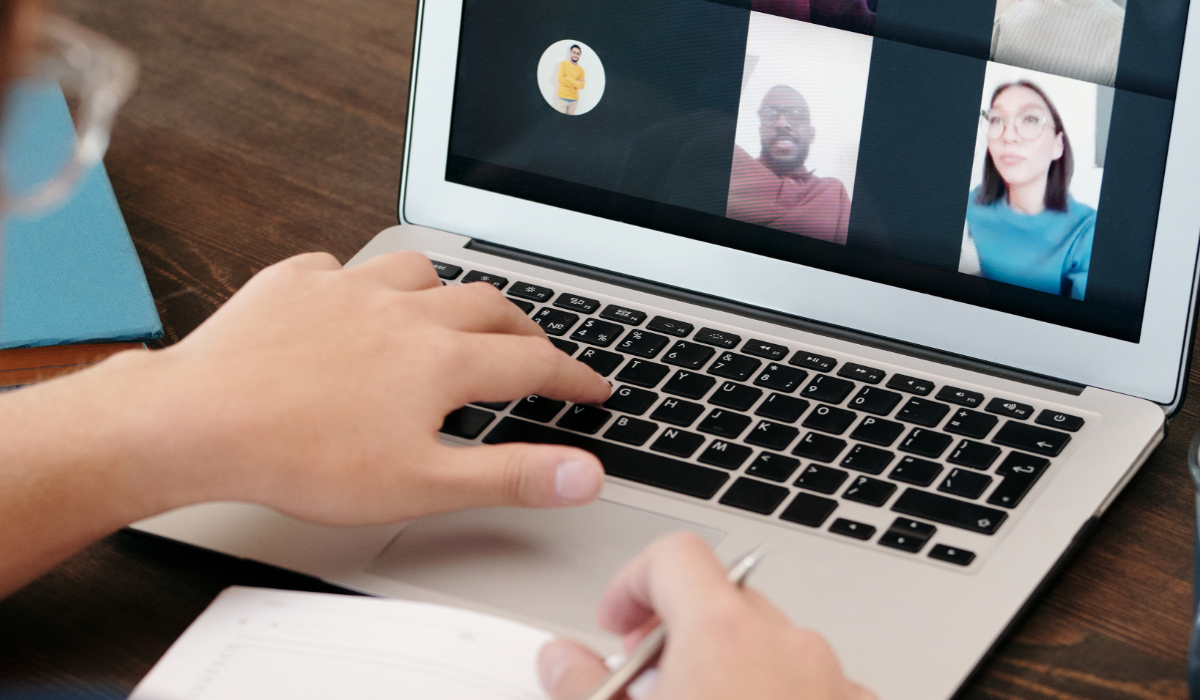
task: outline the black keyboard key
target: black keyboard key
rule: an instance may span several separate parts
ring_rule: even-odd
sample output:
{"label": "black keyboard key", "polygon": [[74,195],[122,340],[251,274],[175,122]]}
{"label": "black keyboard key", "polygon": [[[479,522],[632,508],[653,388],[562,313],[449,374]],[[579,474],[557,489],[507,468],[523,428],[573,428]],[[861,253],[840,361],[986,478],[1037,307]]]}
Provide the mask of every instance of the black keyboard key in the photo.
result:
{"label": "black keyboard key", "polygon": [[1007,508],[1016,508],[1036,482],[1049,466],[1049,461],[1042,458],[1017,452],[1010,452],[996,472],[1003,480],[989,498],[988,503]]}
{"label": "black keyboard key", "polygon": [[968,566],[973,562],[976,556],[974,553],[960,548],[954,548],[943,544],[939,544],[934,546],[929,555],[930,558],[962,566]]}
{"label": "black keyboard key", "polygon": [[599,308],[600,302],[595,300],[568,293],[563,293],[553,302],[554,306],[561,308],[579,312],[585,314],[592,314]]}
{"label": "black keyboard key", "polygon": [[839,376],[864,382],[870,384],[879,384],[887,374],[881,370],[853,363],[846,363],[838,372]]}
{"label": "black keyboard key", "polygon": [[716,353],[713,348],[691,342],[678,341],[662,360],[669,364],[694,369],[699,369]]}
{"label": "black keyboard key", "polygon": [[535,305],[529,302],[509,297],[508,300],[522,310],[527,315],[534,311],[536,307]]}
{"label": "black keyboard key", "polygon": [[561,351],[571,356],[581,347],[576,343],[569,342],[558,338],[550,337],[549,339],[552,344]]}
{"label": "black keyboard key", "polygon": [[896,485],[888,482],[867,477],[856,477],[842,497],[847,500],[866,504],[875,507],[882,507],[898,489]]}
{"label": "black keyboard key", "polygon": [[592,406],[575,404],[570,406],[556,425],[562,428],[591,435],[597,433],[608,421],[612,417],[612,413]]}
{"label": "black keyboard key", "polygon": [[883,472],[895,457],[894,453],[867,445],[855,445],[840,463],[842,466],[872,474],[879,474]]}
{"label": "black keyboard key", "polygon": [[830,467],[809,464],[801,473],[793,485],[809,490],[825,494],[833,494],[839,489],[849,476],[848,472]]}
{"label": "black keyboard key", "polygon": [[782,365],[771,363],[753,380],[755,385],[771,389],[783,393],[790,393],[796,390],[808,376],[807,372]]}
{"label": "black keyboard key", "polygon": [[511,412],[512,415],[544,423],[551,421],[565,405],[565,402],[548,399],[537,395],[533,395],[521,400],[515,405]]}
{"label": "black keyboard key", "polygon": [[698,458],[700,462],[732,471],[739,469],[744,462],[748,459],[752,452],[751,448],[721,440],[714,440]]}
{"label": "black keyboard key", "polygon": [[511,418],[505,418],[484,438],[486,444],[496,444],[520,442],[569,445],[590,451],[601,460],[607,473],[616,477],[704,499],[711,499],[730,478],[728,472],[699,466],[590,437]]}
{"label": "black keyboard key", "polygon": [[462,280],[463,284],[478,282],[482,282],[490,284],[494,286],[498,289],[503,290],[509,283],[508,279],[493,274],[476,271],[470,271]]}
{"label": "black keyboard key", "polygon": [[608,347],[619,338],[624,329],[621,325],[596,319],[586,319],[583,323],[571,336],[571,340],[601,347]]}
{"label": "black keyboard key", "polygon": [[724,331],[720,331],[712,328],[702,327],[695,335],[693,339],[698,342],[716,346],[725,349],[732,349],[741,344],[742,340],[740,336]]}
{"label": "black keyboard key", "polygon": [[783,346],[756,339],[751,339],[743,346],[742,351],[747,354],[773,361],[781,361],[785,359],[791,350]]}
{"label": "black keyboard key", "polygon": [[930,486],[943,471],[943,467],[937,463],[908,456],[903,458],[889,476],[890,479],[919,486]]}
{"label": "black keyboard key", "polygon": [[577,315],[548,308],[544,308],[533,316],[533,320],[550,336],[562,336],[576,324],[579,319]]}
{"label": "black keyboard key", "polygon": [[899,420],[927,427],[936,427],[949,411],[950,407],[944,404],[929,400],[917,398],[911,398],[900,410],[895,417]]}
{"label": "black keyboard key", "polygon": [[743,355],[722,352],[709,368],[707,372],[721,377],[741,381],[746,381],[757,372],[763,362]]}
{"label": "black keyboard key", "polygon": [[955,447],[947,459],[950,463],[982,471],[986,471],[1000,455],[1001,450],[994,446],[968,440],[961,440]]}
{"label": "black keyboard key", "polygon": [[494,413],[470,407],[462,407],[446,416],[440,432],[470,440],[477,438],[497,417]]}
{"label": "black keyboard key", "polygon": [[509,295],[515,297],[541,303],[548,301],[554,294],[554,290],[524,282],[517,282],[508,292]]}
{"label": "black keyboard key", "polygon": [[800,461],[794,458],[769,452],[761,452],[748,469],[747,474],[779,482],[786,482],[800,465]]}
{"label": "black keyboard key", "polygon": [[982,404],[984,397],[982,394],[949,386],[944,386],[935,397],[939,400],[972,408],[977,408]]}
{"label": "black keyboard key", "polygon": [[816,409],[810,413],[808,418],[803,423],[804,427],[838,435],[842,434],[858,418],[856,413],[824,405],[818,405]]}
{"label": "black keyboard key", "polygon": [[645,312],[638,311],[614,305],[609,305],[600,313],[600,317],[607,320],[623,323],[633,326],[637,326],[644,322],[647,316]]}
{"label": "black keyboard key", "polygon": [[473,405],[488,409],[494,411],[504,411],[512,402],[475,402]]}
{"label": "black keyboard key", "polygon": [[781,514],[780,519],[814,528],[820,528],[838,506],[837,501],[801,492]]}
{"label": "black keyboard key", "polygon": [[746,478],[739,478],[720,499],[721,504],[765,515],[773,513],[788,495],[790,491],[786,488]]}
{"label": "black keyboard key", "polygon": [[997,417],[967,409],[957,409],[944,428],[948,432],[978,439],[986,437],[998,422]]}
{"label": "black keyboard key", "polygon": [[773,450],[784,451],[798,435],[800,430],[792,427],[766,421],[760,421],[745,439],[747,443]]}
{"label": "black keyboard key", "polygon": [[1077,432],[1084,424],[1084,419],[1064,413],[1048,410],[1043,410],[1039,415],[1035,422],[1041,425],[1071,432]]}
{"label": "black keyboard key", "polygon": [[816,461],[828,463],[833,461],[848,444],[845,440],[831,437],[817,433],[809,432],[793,449],[792,454]]}
{"label": "black keyboard key", "polygon": [[716,380],[711,377],[693,372],[680,370],[662,387],[664,392],[693,399],[701,399],[715,385]]}
{"label": "black keyboard key", "polygon": [[828,372],[838,365],[837,359],[803,351],[799,351],[789,360],[789,364],[815,370],[821,372]]}
{"label": "black keyboard key", "polygon": [[731,382],[726,382],[709,398],[710,404],[741,411],[748,411],[763,394],[762,390]]}
{"label": "black keyboard key", "polygon": [[847,406],[851,408],[880,416],[885,416],[891,412],[902,398],[901,394],[872,387],[863,387]]}
{"label": "black keyboard key", "polygon": [[953,440],[951,436],[920,428],[914,428],[902,442],[899,447],[901,451],[931,458],[938,458],[949,446]]}
{"label": "black keyboard key", "polygon": [[993,398],[984,409],[988,412],[1021,420],[1025,420],[1032,416],[1034,409],[1032,406],[1014,401],[1000,398]]}
{"label": "black keyboard key", "polygon": [[642,446],[658,430],[658,425],[654,423],[624,416],[619,416],[604,435],[605,438],[636,446]]}
{"label": "black keyboard key", "polygon": [[993,535],[1008,516],[1005,512],[976,504],[922,491],[917,489],[908,488],[890,508],[895,512],[988,535]]}
{"label": "black keyboard key", "polygon": [[899,517],[889,528],[879,540],[880,545],[889,547],[912,553],[919,553],[936,531],[936,527]]}
{"label": "black keyboard key", "polygon": [[939,491],[970,499],[978,499],[992,483],[992,477],[983,474],[955,468],[951,470],[947,477],[938,487]]}
{"label": "black keyboard key", "polygon": [[650,331],[655,331],[678,337],[685,337],[691,334],[694,327],[692,324],[675,320],[660,316],[652,318],[647,327]]}
{"label": "black keyboard key", "polygon": [[658,407],[649,418],[683,427],[689,427],[703,412],[705,406],[676,399],[668,398]]}
{"label": "black keyboard key", "polygon": [[666,428],[649,449],[683,458],[689,458],[704,443],[704,436],[687,432],[673,428]]}
{"label": "black keyboard key", "polygon": [[605,402],[604,407],[632,415],[639,416],[647,412],[658,398],[658,394],[642,389],[626,386],[620,386],[614,390],[609,399]]}
{"label": "black keyboard key", "polygon": [[851,392],[855,386],[852,382],[825,375],[818,375],[805,387],[800,394],[806,398],[832,404],[841,403]]}
{"label": "black keyboard key", "polygon": [[810,403],[802,399],[786,396],[782,394],[774,393],[768,397],[756,411],[756,415],[773,420],[788,423],[793,423],[798,420],[809,407]]}
{"label": "black keyboard key", "polygon": [[576,359],[590,367],[600,375],[606,377],[614,371],[625,359],[622,355],[594,348],[586,348]]}
{"label": "black keyboard key", "polygon": [[638,330],[631,330],[615,349],[643,358],[650,359],[659,354],[670,340],[665,336]]}
{"label": "black keyboard key", "polygon": [[724,409],[714,408],[696,428],[701,432],[716,435],[723,438],[734,439],[738,438],[753,421],[749,416]]}
{"label": "black keyboard key", "polygon": [[670,371],[667,366],[632,358],[616,377],[616,381],[632,384],[646,388],[654,388]]}
{"label": "black keyboard key", "polygon": [[444,280],[453,280],[463,273],[463,268],[458,266],[431,260],[433,266],[439,277]]}
{"label": "black keyboard key", "polygon": [[912,377],[900,374],[896,374],[886,383],[888,388],[924,397],[931,393],[935,385],[931,381]]}
{"label": "black keyboard key", "polygon": [[903,424],[872,417],[866,417],[850,435],[851,439],[885,447],[891,446],[903,432],[905,428]]}
{"label": "black keyboard key", "polygon": [[876,531],[876,527],[866,524],[857,522],[842,518],[838,518],[830,527],[829,531],[833,533],[865,541],[873,537]]}
{"label": "black keyboard key", "polygon": [[1056,456],[1061,453],[1072,437],[1067,434],[1030,425],[1009,421],[1000,429],[992,439],[994,443],[1012,448],[1049,456]]}

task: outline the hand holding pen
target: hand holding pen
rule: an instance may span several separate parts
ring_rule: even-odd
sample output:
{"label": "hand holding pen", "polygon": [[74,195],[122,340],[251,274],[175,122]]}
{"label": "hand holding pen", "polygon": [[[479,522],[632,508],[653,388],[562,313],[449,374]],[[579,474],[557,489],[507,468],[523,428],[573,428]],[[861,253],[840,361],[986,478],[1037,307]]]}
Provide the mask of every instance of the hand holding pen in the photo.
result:
{"label": "hand holding pen", "polygon": [[[603,628],[625,636],[626,650],[633,650],[653,626],[657,615],[666,631],[666,641],[658,662],[659,676],[650,697],[654,700],[699,700],[752,697],[758,700],[873,700],[873,694],[845,678],[831,649],[817,634],[794,627],[782,613],[755,591],[736,586],[706,543],[692,534],[676,534],[655,542],[616,577],[600,603],[598,617]],[[544,647],[539,663],[543,684],[552,700],[585,700],[608,671],[599,656],[572,641],[558,640]]]}

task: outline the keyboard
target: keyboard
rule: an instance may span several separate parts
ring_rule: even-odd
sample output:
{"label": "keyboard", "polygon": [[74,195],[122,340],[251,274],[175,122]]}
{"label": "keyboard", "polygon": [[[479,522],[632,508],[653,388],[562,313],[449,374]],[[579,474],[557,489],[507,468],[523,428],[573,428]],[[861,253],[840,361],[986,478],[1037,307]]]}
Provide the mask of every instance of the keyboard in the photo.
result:
{"label": "keyboard", "polygon": [[491,283],[542,327],[557,348],[610,380],[615,390],[603,406],[577,405],[533,395],[515,402],[468,405],[448,415],[441,430],[448,435],[485,444],[524,442],[571,445],[597,454],[609,476],[747,515],[955,568],[978,567],[983,550],[1016,514],[1052,466],[1085,427],[1086,418],[1026,398],[998,395],[983,388],[845,355],[679,315],[666,316],[650,308],[575,289],[555,289],[545,283],[447,261],[433,261],[443,284]]}

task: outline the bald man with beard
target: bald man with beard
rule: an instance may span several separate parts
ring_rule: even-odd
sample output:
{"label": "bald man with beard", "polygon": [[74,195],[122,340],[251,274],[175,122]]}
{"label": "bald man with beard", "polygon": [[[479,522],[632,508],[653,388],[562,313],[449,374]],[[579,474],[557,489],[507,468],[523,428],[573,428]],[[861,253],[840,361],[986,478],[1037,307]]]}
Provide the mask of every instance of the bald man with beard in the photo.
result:
{"label": "bald man with beard", "polygon": [[839,244],[846,244],[851,203],[844,184],[836,178],[818,176],[804,167],[816,136],[807,102],[795,89],[781,85],[771,89],[764,99],[759,112],[760,121],[761,155],[756,160],[740,147],[735,146],[726,215],[729,218]]}

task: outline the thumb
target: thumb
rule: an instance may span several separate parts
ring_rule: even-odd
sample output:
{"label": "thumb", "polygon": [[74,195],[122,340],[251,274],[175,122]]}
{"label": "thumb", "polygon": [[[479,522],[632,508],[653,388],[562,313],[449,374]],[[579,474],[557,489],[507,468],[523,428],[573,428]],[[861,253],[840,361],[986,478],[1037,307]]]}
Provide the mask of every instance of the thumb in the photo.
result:
{"label": "thumb", "polygon": [[538,670],[542,685],[552,700],[576,700],[583,697],[607,673],[607,669],[601,659],[589,650],[575,642],[563,639],[556,639],[542,647],[538,660]]}
{"label": "thumb", "polygon": [[550,508],[585,504],[597,499],[603,487],[604,471],[598,459],[590,453],[580,449],[562,446],[514,443],[510,444],[464,448],[440,447],[446,451],[439,461],[446,467],[438,476],[450,480],[446,493],[458,509],[472,507],[509,506]]}

